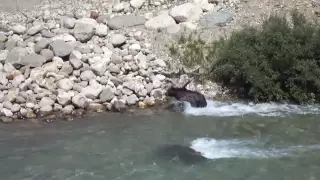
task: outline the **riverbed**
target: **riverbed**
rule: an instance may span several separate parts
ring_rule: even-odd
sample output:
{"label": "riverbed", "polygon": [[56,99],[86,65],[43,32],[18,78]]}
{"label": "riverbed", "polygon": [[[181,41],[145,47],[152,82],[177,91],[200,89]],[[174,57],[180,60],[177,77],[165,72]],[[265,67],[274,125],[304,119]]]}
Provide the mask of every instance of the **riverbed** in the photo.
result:
{"label": "riverbed", "polygon": [[[320,179],[320,134],[319,115],[320,111],[318,106],[298,106],[283,104],[254,104],[238,102],[227,102],[209,101],[207,108],[197,109],[189,107],[182,113],[171,112],[126,114],[104,113],[95,116],[79,118],[72,121],[59,121],[50,123],[40,122],[24,122],[5,124],[0,124],[0,179],[7,180],[197,180],[295,180],[313,180]],[[206,160],[186,163],[180,158],[174,157],[167,159],[155,153],[158,148],[169,145],[176,145],[198,151]]]}

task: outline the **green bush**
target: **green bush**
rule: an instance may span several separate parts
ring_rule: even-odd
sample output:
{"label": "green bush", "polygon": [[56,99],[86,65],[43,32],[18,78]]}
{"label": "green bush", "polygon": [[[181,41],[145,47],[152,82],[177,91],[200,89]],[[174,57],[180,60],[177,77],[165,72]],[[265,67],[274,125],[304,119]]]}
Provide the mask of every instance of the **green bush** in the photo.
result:
{"label": "green bush", "polygon": [[245,27],[241,31],[233,32],[229,38],[221,38],[219,41],[212,43],[208,50],[211,54],[205,57],[206,61],[211,63],[212,67],[212,71],[207,77],[233,90],[239,97],[251,99],[255,101],[292,101],[298,103],[320,102],[320,25],[309,23],[304,16],[296,11],[293,11],[291,24],[284,18],[274,15],[263,22],[262,28]]}

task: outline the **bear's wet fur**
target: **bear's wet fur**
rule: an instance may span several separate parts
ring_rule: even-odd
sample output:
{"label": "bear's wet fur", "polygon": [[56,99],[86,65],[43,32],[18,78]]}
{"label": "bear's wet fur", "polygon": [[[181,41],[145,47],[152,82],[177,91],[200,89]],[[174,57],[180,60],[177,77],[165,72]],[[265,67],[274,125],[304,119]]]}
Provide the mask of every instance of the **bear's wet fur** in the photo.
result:
{"label": "bear's wet fur", "polygon": [[175,161],[181,162],[188,165],[192,165],[206,161],[208,159],[202,156],[200,152],[198,152],[191,148],[187,146],[179,145],[175,144],[169,145],[171,144],[167,145],[163,145],[157,148],[156,150],[156,154],[157,158],[164,160]]}
{"label": "bear's wet fur", "polygon": [[198,108],[202,108],[207,106],[207,102],[204,95],[203,94],[196,91],[194,91],[186,89],[186,87],[191,81],[190,79],[184,86],[180,88],[175,87],[171,87],[167,90],[166,95],[170,97],[174,97],[176,100],[181,101],[185,101],[190,103],[192,107]]}

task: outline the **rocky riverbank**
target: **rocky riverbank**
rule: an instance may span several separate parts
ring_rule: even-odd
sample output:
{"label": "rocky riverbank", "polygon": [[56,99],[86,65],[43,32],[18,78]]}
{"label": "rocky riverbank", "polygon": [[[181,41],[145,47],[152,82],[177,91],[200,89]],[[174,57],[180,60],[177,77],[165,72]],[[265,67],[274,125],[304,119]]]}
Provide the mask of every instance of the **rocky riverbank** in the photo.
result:
{"label": "rocky riverbank", "polygon": [[[83,109],[98,112],[108,110],[120,111],[130,106],[136,106],[142,108],[152,106],[159,102],[165,102],[165,89],[172,83],[168,79],[174,70],[168,66],[174,62],[164,50],[164,45],[177,34],[195,31],[202,31],[206,35],[217,35],[225,33],[223,29],[229,24],[235,23],[240,16],[235,16],[241,6],[239,1],[196,0],[188,2],[169,1],[163,0],[156,1],[136,0],[117,2],[100,0],[89,1],[47,1],[40,4],[32,11],[25,11],[20,8],[16,14],[0,13],[0,119],[4,122],[10,122],[15,119],[34,118],[38,116],[45,116],[55,112],[65,115],[74,114],[75,110]],[[190,87],[205,92],[213,97],[222,93],[220,87],[213,83],[205,85],[199,85],[191,84]]]}

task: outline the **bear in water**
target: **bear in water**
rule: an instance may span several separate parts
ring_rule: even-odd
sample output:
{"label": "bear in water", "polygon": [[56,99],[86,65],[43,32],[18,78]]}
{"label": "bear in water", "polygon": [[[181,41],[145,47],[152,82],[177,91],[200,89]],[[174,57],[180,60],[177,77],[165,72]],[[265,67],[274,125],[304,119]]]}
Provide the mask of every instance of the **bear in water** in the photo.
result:
{"label": "bear in water", "polygon": [[172,144],[174,145],[164,145],[157,148],[155,152],[156,152],[156,157],[161,159],[168,160],[175,160],[183,163],[189,165],[193,165],[197,163],[203,162],[207,160],[206,158],[202,156],[200,152],[198,152],[191,148],[187,146]]}
{"label": "bear in water", "polygon": [[193,91],[186,89],[186,86],[192,81],[190,80],[181,88],[171,87],[167,90],[166,95],[170,97],[173,97],[179,101],[185,101],[190,103],[192,107],[198,108],[202,108],[207,106],[207,102],[203,94],[199,93],[200,92]]}

